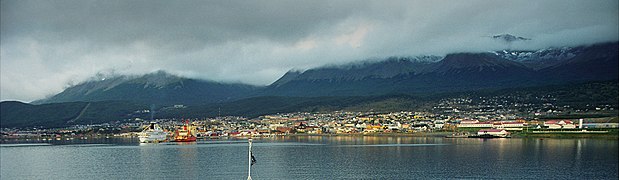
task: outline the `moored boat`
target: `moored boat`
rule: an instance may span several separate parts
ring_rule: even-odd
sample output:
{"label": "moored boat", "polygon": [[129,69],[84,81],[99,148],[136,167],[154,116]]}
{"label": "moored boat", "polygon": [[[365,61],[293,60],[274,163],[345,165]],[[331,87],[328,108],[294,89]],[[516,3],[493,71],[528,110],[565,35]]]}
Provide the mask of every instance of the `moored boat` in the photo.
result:
{"label": "moored boat", "polygon": [[477,135],[473,135],[467,137],[471,138],[511,138],[510,133],[503,129],[482,129],[478,131]]}
{"label": "moored boat", "polygon": [[444,137],[446,138],[468,138],[470,136],[468,132],[459,132],[446,136]]}
{"label": "moored boat", "polygon": [[486,134],[482,134],[484,135],[473,135],[467,137],[469,138],[511,138],[511,136],[501,136]]}
{"label": "moored boat", "polygon": [[188,121],[179,129],[177,129],[174,135],[174,141],[177,142],[195,142],[197,139],[196,134],[195,127],[189,125]]}
{"label": "moored boat", "polygon": [[162,142],[167,140],[167,135],[168,133],[163,130],[156,122],[151,122],[148,126],[143,129],[143,131],[138,134],[138,137],[141,143],[153,143]]}

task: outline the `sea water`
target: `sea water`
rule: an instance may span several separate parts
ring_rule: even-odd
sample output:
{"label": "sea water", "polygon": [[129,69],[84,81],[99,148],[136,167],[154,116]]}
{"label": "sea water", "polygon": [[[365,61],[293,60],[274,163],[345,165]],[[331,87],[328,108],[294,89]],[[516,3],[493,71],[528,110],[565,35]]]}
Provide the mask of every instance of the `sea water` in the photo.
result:
{"label": "sea water", "polygon": [[[293,136],[289,137],[263,138],[253,139],[253,153],[257,161],[251,168],[251,179],[618,179],[619,158],[618,139],[547,139],[530,138],[484,139],[426,137],[313,136]],[[141,144],[135,139],[111,139],[76,141],[51,141],[23,144],[0,144],[0,179],[248,179],[248,146],[247,139],[200,140],[194,143],[173,143]]]}

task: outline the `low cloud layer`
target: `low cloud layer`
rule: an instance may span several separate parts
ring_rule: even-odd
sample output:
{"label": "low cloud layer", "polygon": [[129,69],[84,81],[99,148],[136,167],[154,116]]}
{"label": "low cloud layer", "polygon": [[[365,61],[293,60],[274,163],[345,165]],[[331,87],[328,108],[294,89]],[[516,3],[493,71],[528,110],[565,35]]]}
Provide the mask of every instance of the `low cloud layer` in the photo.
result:
{"label": "low cloud layer", "polygon": [[[542,0],[497,1],[493,0],[435,1],[283,1],[277,0],[233,1],[99,0],[1,0],[1,44],[0,49],[1,99],[30,101],[61,92],[67,86],[87,80],[98,73],[119,74],[141,74],[162,70],[188,77],[227,82],[239,82],[260,85],[270,84],[290,69],[305,69],[333,64],[341,64],[373,58],[392,56],[441,55],[452,52],[497,50],[506,48],[519,49],[534,49],[547,47],[570,46],[618,40],[619,33],[618,0]],[[505,33],[533,39],[510,43],[493,40],[491,36]]]}

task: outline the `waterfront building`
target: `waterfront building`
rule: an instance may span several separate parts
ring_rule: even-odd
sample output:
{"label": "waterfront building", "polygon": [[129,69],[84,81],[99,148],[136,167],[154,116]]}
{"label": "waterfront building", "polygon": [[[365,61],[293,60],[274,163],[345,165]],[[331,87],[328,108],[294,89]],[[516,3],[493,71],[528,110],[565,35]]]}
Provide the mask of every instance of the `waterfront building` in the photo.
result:
{"label": "waterfront building", "polygon": [[492,128],[493,126],[493,122],[488,121],[484,122],[481,122],[477,120],[472,121],[466,120],[464,120],[460,122],[460,124],[456,125],[460,128]]}
{"label": "waterfront building", "polygon": [[545,126],[549,129],[575,129],[576,127],[576,126],[573,121],[567,120],[550,120],[544,122],[544,126]]}
{"label": "waterfront building", "polygon": [[498,129],[502,129],[516,131],[522,131],[523,129],[526,125],[527,124],[523,122],[513,121],[498,121],[493,123],[493,128]]}
{"label": "waterfront building", "polygon": [[616,128],[614,129],[619,128],[619,123],[583,123],[583,128]]}

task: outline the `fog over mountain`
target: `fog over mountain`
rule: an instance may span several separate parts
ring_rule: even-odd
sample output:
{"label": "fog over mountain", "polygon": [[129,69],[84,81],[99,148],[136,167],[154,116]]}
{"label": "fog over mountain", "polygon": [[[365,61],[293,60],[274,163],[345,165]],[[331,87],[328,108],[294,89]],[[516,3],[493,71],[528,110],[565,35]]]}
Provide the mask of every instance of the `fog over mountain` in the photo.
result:
{"label": "fog over mountain", "polygon": [[[536,51],[546,48],[560,48],[619,40],[619,2],[615,0],[543,0],[496,1],[492,0],[386,1],[276,1],[268,0],[246,1],[166,1],[162,0],[98,1],[55,0],[49,1],[26,0],[2,0],[0,6],[0,100],[30,101],[59,93],[71,85],[79,84],[99,74],[101,78],[119,75],[141,75],[161,70],[184,77],[202,79],[218,82],[238,82],[262,86],[270,84],[292,69],[303,71],[327,65],[336,66],[371,59],[385,59],[389,57],[415,57],[419,55],[433,55],[443,57],[450,53],[500,51],[505,50]],[[506,34],[531,40],[508,41],[489,37]]]}
{"label": "fog over mountain", "polygon": [[618,80],[619,74],[619,42],[603,43],[588,46],[568,47],[557,49],[545,49],[534,51],[507,51],[472,53],[454,53],[443,56],[392,57],[377,61],[366,61],[342,65],[314,68],[303,71],[291,70],[269,86],[254,86],[243,84],[222,83],[181,77],[161,71],[140,76],[130,76],[100,77],[72,86],[49,98],[34,101],[33,104],[73,102],[124,101],[161,105],[171,105],[175,104],[198,105],[229,102],[248,98],[285,96],[292,97],[327,97],[405,95],[420,95],[424,96],[445,93],[554,85],[560,85],[589,82]]}

